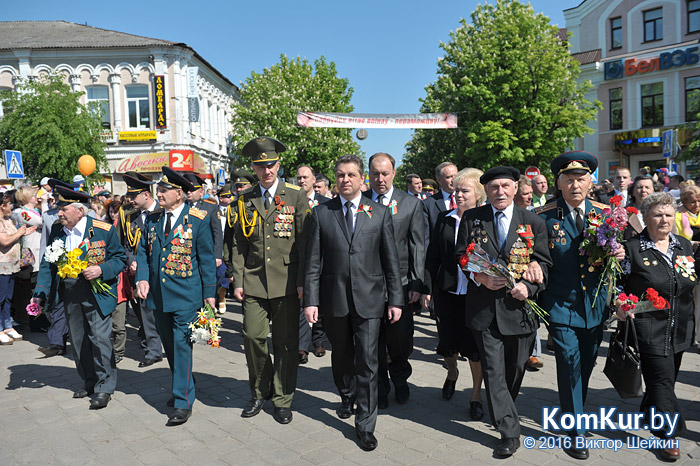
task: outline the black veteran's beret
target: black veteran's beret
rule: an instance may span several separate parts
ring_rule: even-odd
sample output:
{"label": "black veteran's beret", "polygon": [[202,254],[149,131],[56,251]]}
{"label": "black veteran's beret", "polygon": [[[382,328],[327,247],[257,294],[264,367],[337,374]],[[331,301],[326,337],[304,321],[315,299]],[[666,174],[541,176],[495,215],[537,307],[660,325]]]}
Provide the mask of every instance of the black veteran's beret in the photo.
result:
{"label": "black veteran's beret", "polygon": [[250,158],[253,164],[262,165],[270,165],[276,163],[279,159],[278,154],[284,152],[287,148],[279,141],[269,137],[258,137],[250,141],[243,147],[242,152],[243,156]]}
{"label": "black veteran's beret", "polygon": [[518,169],[511,166],[498,166],[490,169],[485,172],[480,178],[480,184],[485,185],[490,181],[497,179],[509,179],[518,182],[520,177],[520,172]]}
{"label": "black veteran's beret", "polygon": [[595,156],[587,152],[581,151],[574,151],[561,154],[553,160],[550,165],[552,172],[556,177],[563,173],[570,174],[577,174],[592,173],[598,168],[598,162]]}
{"label": "black veteran's beret", "polygon": [[163,176],[157,185],[170,189],[180,189],[186,192],[190,192],[195,190],[191,183],[183,176],[179,173],[175,171],[170,167],[164,166],[162,169]]}
{"label": "black veteran's beret", "polygon": [[55,196],[57,200],[57,206],[65,206],[69,205],[73,203],[81,203],[86,204],[90,202],[90,195],[82,191],[76,191],[71,187],[59,186],[57,185],[55,189]]}

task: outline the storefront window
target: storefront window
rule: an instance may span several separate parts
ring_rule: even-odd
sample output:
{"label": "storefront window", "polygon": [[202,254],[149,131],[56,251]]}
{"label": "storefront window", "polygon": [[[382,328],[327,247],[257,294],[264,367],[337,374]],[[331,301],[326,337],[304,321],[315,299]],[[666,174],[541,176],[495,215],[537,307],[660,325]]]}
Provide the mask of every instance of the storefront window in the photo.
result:
{"label": "storefront window", "polygon": [[90,110],[100,117],[103,128],[110,128],[110,116],[109,93],[108,86],[91,86],[86,89],[87,93],[87,105]]}
{"label": "storefront window", "polygon": [[700,76],[693,77],[685,78],[685,93],[686,115],[686,121],[697,121],[700,110]]}
{"label": "storefront window", "polygon": [[148,85],[134,85],[126,87],[129,127],[136,129],[150,129],[150,121],[148,89]]}
{"label": "storefront window", "polygon": [[662,18],[662,8],[659,8],[643,12],[643,19],[644,41],[645,42],[661,40],[663,37]]}
{"label": "storefront window", "polygon": [[609,108],[610,130],[618,130],[623,128],[623,116],[622,93],[622,88],[614,88],[609,90]]}
{"label": "storefront window", "polygon": [[620,17],[610,19],[611,35],[611,49],[616,49],[622,47],[622,18]]}
{"label": "storefront window", "polygon": [[700,31],[700,0],[689,0],[687,4],[688,8],[688,33]]}
{"label": "storefront window", "polygon": [[661,81],[656,83],[646,84],[641,86],[642,102],[642,127],[657,126],[661,126],[664,124],[663,105],[663,84]]}

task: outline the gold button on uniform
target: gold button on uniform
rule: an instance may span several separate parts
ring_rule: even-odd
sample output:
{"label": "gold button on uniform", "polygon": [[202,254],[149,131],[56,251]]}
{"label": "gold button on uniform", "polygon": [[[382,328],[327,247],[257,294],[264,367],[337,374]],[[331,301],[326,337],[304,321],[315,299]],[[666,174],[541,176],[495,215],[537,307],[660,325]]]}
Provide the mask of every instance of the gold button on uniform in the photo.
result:
{"label": "gold button on uniform", "polygon": [[270,235],[267,235],[266,238],[269,239],[270,237]]}
{"label": "gold button on uniform", "polygon": [[585,277],[585,275],[582,274],[581,277],[583,280]]}
{"label": "gold button on uniform", "polygon": [[268,250],[269,252],[270,248],[269,245],[268,247],[267,245],[266,250]]}
{"label": "gold button on uniform", "polygon": [[162,282],[165,282],[167,280],[164,278],[163,277]]}
{"label": "gold button on uniform", "polygon": [[270,258],[267,258],[267,262],[270,262]]}
{"label": "gold button on uniform", "polygon": [[582,290],[585,291],[586,290],[586,286],[582,286]]}

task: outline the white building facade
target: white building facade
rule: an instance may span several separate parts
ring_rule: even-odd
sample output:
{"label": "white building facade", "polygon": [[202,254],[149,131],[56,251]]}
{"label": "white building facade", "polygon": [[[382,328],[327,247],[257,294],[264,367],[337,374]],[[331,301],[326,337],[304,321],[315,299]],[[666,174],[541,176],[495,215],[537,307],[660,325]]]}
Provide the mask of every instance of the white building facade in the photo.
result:
{"label": "white building facade", "polygon": [[109,169],[104,175],[107,183],[111,183],[115,193],[125,192],[120,176],[128,170],[157,175],[164,164],[178,170],[194,171],[208,177],[215,176],[221,168],[227,172],[232,148],[230,134],[233,103],[239,99],[238,88],[186,44],[138,36],[61,21],[41,22],[0,22],[0,89],[14,89],[18,82],[52,73],[62,73],[74,92],[84,92],[82,103],[91,105],[101,115]]}
{"label": "white building facade", "polygon": [[[579,6],[564,11],[572,54],[581,62],[581,80],[590,80],[594,86],[587,97],[592,100],[597,99],[603,104],[596,121],[589,123],[595,132],[575,142],[575,149],[590,151],[599,158],[599,179],[612,177],[618,165],[629,167],[634,177],[642,167],[661,168],[669,165],[685,176],[693,178],[700,175],[700,167],[663,158],[662,132],[695,119],[700,107],[690,95],[700,86],[700,0],[584,0]],[[686,136],[684,132],[678,131],[679,144],[683,144]]]}

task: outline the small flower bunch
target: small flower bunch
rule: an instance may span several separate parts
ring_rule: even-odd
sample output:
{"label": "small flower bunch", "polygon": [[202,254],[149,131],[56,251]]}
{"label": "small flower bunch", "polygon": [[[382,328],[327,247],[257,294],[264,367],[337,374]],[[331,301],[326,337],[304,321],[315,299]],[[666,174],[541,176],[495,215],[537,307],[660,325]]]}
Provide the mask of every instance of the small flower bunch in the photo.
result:
{"label": "small flower bunch", "polygon": [[634,310],[639,300],[639,298],[633,294],[628,295],[624,293],[620,293],[617,299],[621,302],[620,307],[622,311],[626,312]]}
{"label": "small flower bunch", "polygon": [[[630,293],[621,293],[617,296],[616,305],[624,312],[629,315],[633,315],[662,310],[669,308],[669,304],[667,300],[659,295],[658,291],[652,288],[647,288],[641,299]],[[609,327],[612,322],[618,318],[617,314],[613,313],[605,322],[605,328]]]}
{"label": "small flower bunch", "polygon": [[214,309],[207,303],[197,314],[196,320],[188,325],[191,330],[190,340],[195,344],[204,344],[209,345],[213,348],[219,348],[221,337],[217,336],[222,323],[221,318],[214,318]]}
{"label": "small flower bunch", "polygon": [[[70,251],[66,250],[64,242],[57,238],[51,245],[47,246],[44,257],[47,262],[57,266],[57,275],[63,279],[67,278],[77,279],[81,272],[89,266],[88,262],[80,259],[83,252],[80,248],[76,248]],[[101,278],[90,280],[92,291],[96,294],[106,293],[116,298],[116,297],[111,291],[111,287],[105,283]]]}
{"label": "small flower bunch", "polygon": [[465,254],[462,255],[459,259],[459,264],[462,269],[466,268],[469,262],[469,256],[474,253],[475,249],[475,243],[470,243],[467,248]]}
{"label": "small flower bunch", "polygon": [[44,256],[47,262],[52,264],[56,264],[66,253],[65,248],[63,241],[59,239],[55,239],[51,244],[47,246],[45,251]]}
{"label": "small flower bunch", "polygon": [[39,316],[42,312],[42,307],[35,303],[29,303],[31,304],[27,305],[26,310],[27,314],[34,317]]}
{"label": "small flower bunch", "polygon": [[654,309],[658,310],[662,310],[668,308],[669,304],[667,300],[659,295],[659,294],[656,290],[652,288],[648,288],[645,293],[645,299],[650,302]]}

